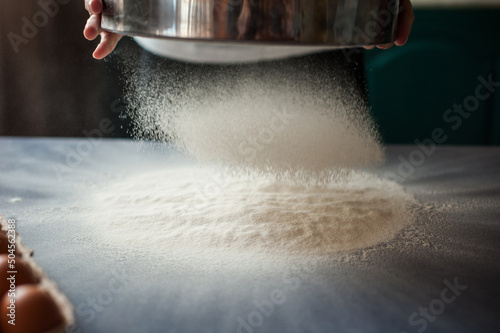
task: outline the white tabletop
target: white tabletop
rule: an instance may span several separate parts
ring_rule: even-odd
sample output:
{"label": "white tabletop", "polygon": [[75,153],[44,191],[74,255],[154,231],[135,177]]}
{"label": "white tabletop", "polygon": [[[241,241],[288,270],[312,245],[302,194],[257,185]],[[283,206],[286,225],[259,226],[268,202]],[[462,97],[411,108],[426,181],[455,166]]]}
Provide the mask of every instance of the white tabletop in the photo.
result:
{"label": "white tabletop", "polygon": [[[307,266],[311,258],[290,256],[289,268],[262,266],[257,262],[249,262],[246,267],[232,266],[231,252],[216,265],[200,258],[198,267],[176,261],[175,248],[165,252],[121,247],[103,241],[89,226],[85,197],[94,190],[116,180],[147,170],[162,170],[185,163],[165,153],[158,145],[145,146],[126,140],[102,140],[59,180],[53,163],[65,163],[69,152],[88,140],[82,139],[0,138],[0,212],[8,218],[16,218],[18,231],[26,245],[35,250],[35,259],[73,303],[76,309],[77,327],[73,332],[193,332],[248,333],[248,329],[238,329],[239,318],[248,318],[256,309],[255,301],[267,300],[276,288],[285,291],[287,301],[276,307],[253,332],[409,332],[415,332],[424,325],[410,322],[412,314],[421,307],[438,306],[448,282],[466,287],[436,315],[426,322],[426,332],[498,332],[500,321],[498,314],[500,258],[500,148],[462,147],[439,147],[407,176],[402,183],[429,211],[418,218],[415,224],[396,239],[376,247],[374,251],[331,255],[316,265]],[[394,146],[387,149],[387,163],[377,171],[381,174],[397,173],[401,158],[408,158],[416,146]],[[406,234],[418,235],[419,242],[407,241]],[[299,283],[293,289],[286,278]],[[173,264],[180,269],[171,270]]]}

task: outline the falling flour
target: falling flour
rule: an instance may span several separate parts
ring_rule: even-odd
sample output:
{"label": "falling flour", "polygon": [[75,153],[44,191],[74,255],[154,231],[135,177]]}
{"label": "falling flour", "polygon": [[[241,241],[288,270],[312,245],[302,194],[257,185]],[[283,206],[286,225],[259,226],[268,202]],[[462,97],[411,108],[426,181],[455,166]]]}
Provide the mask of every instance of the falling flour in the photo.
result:
{"label": "falling flour", "polygon": [[129,72],[129,116],[134,120],[136,137],[165,141],[197,162],[226,172],[221,174],[191,165],[143,173],[113,183],[92,196],[103,237],[137,248],[154,247],[201,249],[254,250],[276,253],[327,254],[364,248],[389,240],[413,220],[408,208],[415,202],[398,184],[369,174],[364,169],[378,165],[383,161],[383,149],[379,142],[377,132],[358,93],[349,82],[318,71],[308,72],[307,64],[301,63],[294,69],[266,65],[250,67],[193,67],[174,63],[165,67],[156,67],[155,62],[148,62]]}
{"label": "falling flour", "polygon": [[240,172],[273,174],[279,178],[292,178],[296,180],[311,180],[330,181],[346,170],[375,166],[383,162],[383,149],[379,143],[378,135],[363,99],[349,80],[333,77],[325,71],[312,70],[307,61],[298,61],[286,65],[208,66],[183,65],[175,64],[160,66],[155,62],[141,64],[144,70],[136,69],[129,74],[129,108],[136,127],[135,137],[166,141],[198,162]]}

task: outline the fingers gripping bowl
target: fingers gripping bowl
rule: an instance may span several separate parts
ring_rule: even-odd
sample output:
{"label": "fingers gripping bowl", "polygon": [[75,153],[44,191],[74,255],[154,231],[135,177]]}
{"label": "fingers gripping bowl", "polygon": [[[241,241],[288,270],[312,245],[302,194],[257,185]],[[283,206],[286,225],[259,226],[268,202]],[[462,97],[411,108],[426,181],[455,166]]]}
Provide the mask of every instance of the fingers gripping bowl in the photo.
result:
{"label": "fingers gripping bowl", "polygon": [[245,62],[310,53],[325,49],[387,44],[395,40],[397,19],[399,8],[399,0],[268,0],[264,1],[248,0],[103,0],[104,7],[101,24],[103,29],[121,34],[139,37],[139,43],[154,53],[197,61],[220,62]]}

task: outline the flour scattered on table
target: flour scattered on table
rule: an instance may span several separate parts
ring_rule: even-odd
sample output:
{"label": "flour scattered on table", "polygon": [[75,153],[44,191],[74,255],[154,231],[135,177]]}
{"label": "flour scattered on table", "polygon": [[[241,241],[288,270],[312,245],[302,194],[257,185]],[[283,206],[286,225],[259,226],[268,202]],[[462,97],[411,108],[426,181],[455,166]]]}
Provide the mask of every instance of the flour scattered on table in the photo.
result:
{"label": "flour scattered on table", "polygon": [[193,167],[186,167],[146,173],[116,182],[93,194],[93,206],[95,227],[106,241],[120,243],[128,247],[156,249],[186,248],[190,250],[226,249],[231,251],[250,250],[278,253],[325,254],[347,251],[368,247],[391,239],[403,228],[412,222],[410,208],[415,202],[398,184],[363,173],[351,174],[345,181],[326,185],[307,186],[284,182],[280,183],[270,178],[225,178],[207,174],[204,170]]}
{"label": "flour scattered on table", "polygon": [[197,66],[172,62],[144,61],[139,57],[132,66],[126,64],[128,89],[128,114],[135,123],[135,138],[166,142],[204,166],[225,172],[223,176],[215,176],[195,167],[173,168],[137,175],[109,185],[93,195],[96,228],[105,239],[144,249],[189,249],[190,253],[195,250],[224,249],[249,253],[260,251],[267,253],[327,254],[364,248],[389,240],[412,221],[412,214],[408,211],[414,200],[397,184],[368,174],[361,171],[383,163],[384,152],[365,103],[349,74],[335,70],[314,69],[306,59],[282,63],[258,64],[238,67],[212,66]]}

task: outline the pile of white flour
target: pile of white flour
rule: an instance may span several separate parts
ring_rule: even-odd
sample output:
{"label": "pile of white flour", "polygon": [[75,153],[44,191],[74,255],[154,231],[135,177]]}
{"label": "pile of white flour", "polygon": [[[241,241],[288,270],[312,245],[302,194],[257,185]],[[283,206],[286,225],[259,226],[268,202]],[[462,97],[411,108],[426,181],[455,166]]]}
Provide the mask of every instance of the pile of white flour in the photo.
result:
{"label": "pile of white flour", "polygon": [[[413,220],[409,210],[414,200],[396,183],[380,179],[366,172],[366,168],[378,165],[383,161],[383,150],[365,104],[352,86],[339,84],[326,73],[309,73],[302,68],[292,72],[280,69],[242,71],[214,68],[215,74],[203,68],[194,70],[178,65],[165,69],[146,63],[129,73],[129,114],[135,123],[135,137],[165,141],[197,162],[212,169],[202,169],[192,165],[149,172],[122,179],[93,194],[92,198],[103,236],[130,246],[141,248],[164,248],[214,249],[271,251],[275,253],[327,254],[364,248],[389,240]],[[211,174],[214,167],[225,174]],[[196,73],[209,73],[208,78]]]}
{"label": "pile of white flour", "polygon": [[411,222],[412,216],[408,213],[413,200],[398,184],[366,174],[351,174],[345,181],[326,185],[308,186],[279,182],[271,178],[228,178],[207,174],[205,170],[194,167],[184,167],[146,173],[118,181],[103,189],[93,198],[103,236],[133,248],[149,248],[155,250],[159,248],[187,248],[192,250],[225,249],[232,251],[269,251],[273,253],[326,254],[368,247],[390,239]]}

